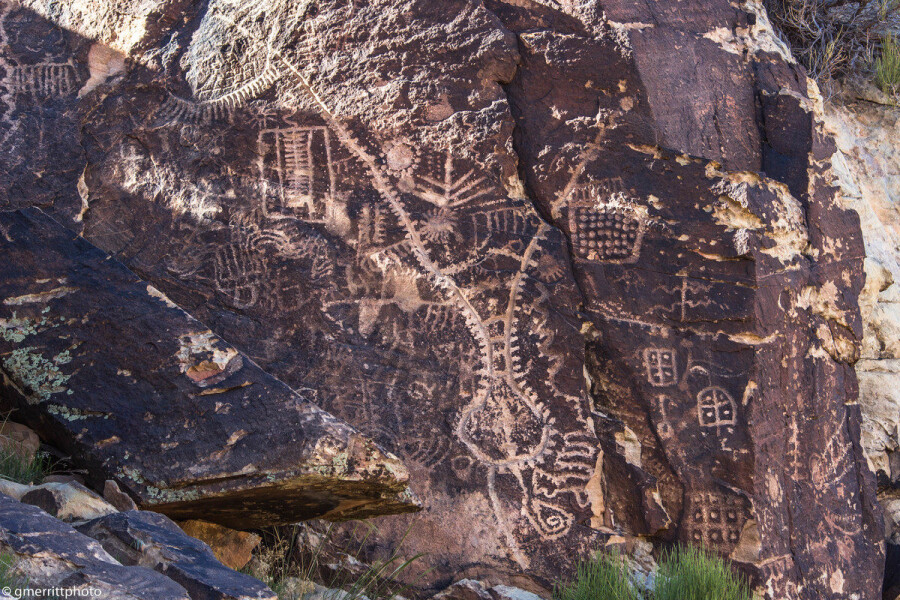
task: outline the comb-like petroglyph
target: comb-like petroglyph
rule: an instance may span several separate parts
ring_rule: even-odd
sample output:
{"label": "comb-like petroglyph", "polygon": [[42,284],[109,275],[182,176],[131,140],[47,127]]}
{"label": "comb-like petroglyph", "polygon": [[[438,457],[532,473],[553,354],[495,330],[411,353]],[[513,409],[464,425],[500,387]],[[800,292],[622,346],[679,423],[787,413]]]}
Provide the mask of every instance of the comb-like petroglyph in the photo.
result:
{"label": "comb-like petroglyph", "polygon": [[[26,128],[59,114],[77,121],[77,152],[54,167],[78,176],[59,179],[59,218],[146,278],[254,361],[394,452],[410,467],[411,487],[425,501],[404,546],[424,554],[422,587],[440,587],[462,573],[507,577],[527,576],[539,590],[614,536],[701,543],[739,562],[769,598],[842,598],[876,589],[880,532],[871,483],[860,461],[851,359],[859,318],[854,299],[861,284],[858,228],[827,187],[829,145],[813,113],[787,102],[765,121],[794,122],[813,150],[779,156],[759,138],[764,119],[743,100],[789,90],[793,99],[811,95],[802,76],[784,56],[755,48],[736,54],[703,35],[724,24],[754,29],[753,6],[530,1],[208,0],[174,10],[151,44],[128,57],[127,72],[78,98],[65,96]],[[78,87],[87,45],[75,27],[29,43],[37,64],[71,65]],[[17,107],[63,91],[63,85],[24,88],[9,74],[3,95]],[[402,540],[410,518],[390,517],[370,548]],[[211,382],[235,366],[224,358],[191,372],[198,382]],[[46,190],[24,177],[24,203],[46,203]],[[668,48],[667,69],[649,70],[646,61]],[[667,86],[690,76],[696,83],[673,98]],[[25,11],[22,18],[53,29],[53,20]],[[808,515],[810,505],[830,514],[826,520]],[[724,82],[697,73],[735,73]],[[9,37],[7,53],[25,52]]]}

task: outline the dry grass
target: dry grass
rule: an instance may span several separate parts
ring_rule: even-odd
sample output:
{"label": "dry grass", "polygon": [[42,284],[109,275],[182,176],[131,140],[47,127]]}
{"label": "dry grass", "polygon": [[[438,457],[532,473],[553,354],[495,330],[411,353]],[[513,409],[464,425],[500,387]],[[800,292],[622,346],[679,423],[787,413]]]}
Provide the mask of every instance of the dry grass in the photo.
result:
{"label": "dry grass", "polygon": [[846,0],[765,0],[767,10],[772,21],[778,28],[800,62],[805,65],[811,77],[817,80],[823,89],[829,89],[832,81],[851,75],[875,78],[876,61],[885,54],[883,40],[886,23],[900,14],[900,0],[864,0],[853,2]]}

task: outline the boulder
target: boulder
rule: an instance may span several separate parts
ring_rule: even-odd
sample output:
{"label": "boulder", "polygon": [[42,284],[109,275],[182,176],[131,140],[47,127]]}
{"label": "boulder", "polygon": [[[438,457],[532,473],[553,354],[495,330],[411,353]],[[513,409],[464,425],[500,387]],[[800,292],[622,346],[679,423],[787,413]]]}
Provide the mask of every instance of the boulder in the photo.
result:
{"label": "boulder", "polygon": [[[89,470],[96,484],[113,477],[145,506],[179,517],[198,516],[243,528],[315,517],[344,518],[415,510],[407,488],[407,472],[398,459],[310,403],[210,331],[99,249],[61,227],[39,210],[0,213],[0,250],[7,259],[0,268],[0,343],[5,401],[19,409],[23,418]],[[32,493],[45,497],[44,506],[72,487],[59,486]]]}
{"label": "boulder", "polygon": [[[81,96],[97,18],[36,1],[3,17],[9,64],[34,66],[7,84],[10,102],[0,160],[10,208],[39,205],[123,262],[267,370],[399,456],[410,466],[410,485],[428,501],[421,515],[384,519],[364,549],[372,555],[403,540],[405,552],[427,554],[404,575],[426,588],[469,576],[535,590],[546,588],[613,537],[701,544],[740,563],[766,598],[816,600],[878,597],[882,563],[882,518],[862,448],[856,374],[863,329],[857,298],[863,283],[863,247],[858,217],[839,203],[832,184],[834,145],[824,128],[819,93],[776,36],[759,1],[420,0],[204,2],[162,10],[159,35],[129,48],[125,71]],[[219,360],[196,358],[179,381],[206,390],[241,383]],[[240,427],[195,395],[199,409],[181,421],[225,440]],[[279,433],[283,415],[270,410],[251,413]],[[44,72],[56,74],[52,90],[29,83]],[[138,430],[156,438],[169,434],[150,420]],[[259,436],[256,449],[289,446]]]}
{"label": "boulder", "polygon": [[138,508],[134,500],[119,488],[118,484],[113,480],[107,480],[104,484],[103,493],[103,497],[120,511],[136,510]]}
{"label": "boulder", "polygon": [[69,587],[76,589],[98,588],[110,594],[106,597],[127,600],[170,600],[188,600],[188,595],[183,588],[166,577],[144,567],[123,566],[104,550],[98,542],[80,533],[36,507],[21,503],[0,494],[0,548],[14,557],[13,573],[27,579],[29,587],[38,588]]}
{"label": "boulder", "polygon": [[261,540],[260,536],[252,533],[234,530],[212,523],[200,520],[191,520],[178,523],[179,527],[189,536],[196,538],[209,545],[218,560],[230,568],[238,570],[246,566],[251,560],[253,551],[259,544]]}
{"label": "boulder", "polygon": [[202,542],[187,535],[172,521],[163,515],[148,511],[130,511],[102,517],[79,526],[80,531],[99,541],[108,552],[123,564],[146,566],[164,574],[185,588],[193,600],[277,600],[277,596],[260,581],[248,575],[231,570],[218,561],[210,547]]}
{"label": "boulder", "polygon": [[20,498],[21,502],[39,507],[46,512],[64,521],[82,521],[89,520],[117,512],[116,508],[93,491],[74,481],[64,483],[56,482],[45,483],[34,487]]}
{"label": "boulder", "polygon": [[40,446],[40,440],[35,432],[27,426],[9,421],[3,421],[0,425],[0,448],[15,452],[21,456],[24,460],[32,460],[36,455]]}

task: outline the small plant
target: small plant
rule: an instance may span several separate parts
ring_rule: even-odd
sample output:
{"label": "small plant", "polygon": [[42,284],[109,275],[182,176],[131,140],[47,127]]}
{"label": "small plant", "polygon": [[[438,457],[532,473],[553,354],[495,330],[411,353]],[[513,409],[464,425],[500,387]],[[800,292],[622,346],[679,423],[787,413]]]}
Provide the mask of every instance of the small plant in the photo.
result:
{"label": "small plant", "polygon": [[829,87],[832,80],[860,73],[868,73],[872,66],[870,59],[874,44],[885,22],[900,12],[900,0],[865,0],[853,3],[828,0],[764,0],[768,15],[796,56],[820,86]]}
{"label": "small plant", "polygon": [[[267,536],[273,541],[260,551],[258,563],[265,564],[263,569],[250,568],[246,572],[263,581],[283,600],[297,600],[302,594],[302,586],[322,578],[321,571],[331,571],[330,576],[324,577],[322,584],[333,591],[326,600],[389,600],[406,592],[411,586],[400,582],[400,577],[421,554],[405,559],[399,553],[406,535],[387,559],[364,566],[358,559],[366,542],[375,529],[371,524],[365,523],[357,526],[368,528],[355,554],[347,554],[343,557],[346,564],[325,564],[326,546],[331,544],[335,525],[330,523],[325,532],[315,537],[312,544],[303,544],[301,529],[304,525],[294,525],[288,537],[279,528]],[[351,537],[357,537],[355,528]],[[305,551],[299,546],[308,546]]]}
{"label": "small plant", "polygon": [[625,558],[617,554],[601,555],[580,564],[574,579],[569,583],[557,586],[554,593],[555,600],[752,600],[752,593],[742,578],[732,572],[730,564],[700,548],[692,547],[679,547],[664,554],[652,585],[652,590],[645,590],[628,568]]}
{"label": "small plant", "polygon": [[574,580],[564,587],[557,587],[554,595],[557,600],[641,600],[641,596],[628,571],[623,559],[615,553],[610,555],[599,555],[590,560],[584,561],[579,564]]}
{"label": "small plant", "polygon": [[50,459],[47,454],[39,452],[32,457],[23,456],[20,452],[13,448],[0,445],[0,478],[24,484],[38,483],[50,472]]}
{"label": "small plant", "polygon": [[699,548],[688,546],[678,547],[664,555],[655,582],[653,600],[752,600],[752,594],[742,579],[734,574],[729,563]]}
{"label": "small plant", "polygon": [[883,92],[890,95],[896,96],[900,95],[900,44],[893,35],[889,35],[882,38],[881,56],[875,61],[875,76],[876,82]]}
{"label": "small plant", "polygon": [[17,560],[14,555],[7,553],[0,553],[0,589],[8,589],[13,593],[26,587],[26,581],[19,575],[15,571],[15,567]]}

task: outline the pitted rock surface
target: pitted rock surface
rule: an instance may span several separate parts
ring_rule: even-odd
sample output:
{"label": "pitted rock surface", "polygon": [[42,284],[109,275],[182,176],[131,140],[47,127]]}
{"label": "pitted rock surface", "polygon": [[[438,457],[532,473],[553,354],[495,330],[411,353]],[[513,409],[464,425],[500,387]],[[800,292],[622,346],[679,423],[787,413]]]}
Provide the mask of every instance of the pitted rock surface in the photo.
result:
{"label": "pitted rock surface", "polygon": [[[464,578],[504,578],[518,587],[547,585],[615,533],[700,543],[741,563],[768,598],[874,598],[881,592],[881,517],[861,448],[855,372],[862,330],[857,301],[864,257],[857,216],[837,206],[829,178],[833,145],[822,130],[820,98],[771,30],[758,3],[593,0],[209,1],[141,3],[162,15],[150,28],[132,9],[91,12],[42,0],[3,13],[5,200],[7,206],[41,205],[133,269],[265,368],[395,452],[411,466],[411,486],[426,504],[405,541],[408,551],[430,553],[417,566],[433,568],[420,584],[439,586]],[[398,517],[383,524],[379,544],[401,540],[410,521]]]}

